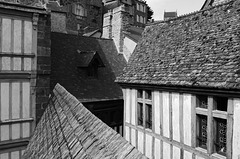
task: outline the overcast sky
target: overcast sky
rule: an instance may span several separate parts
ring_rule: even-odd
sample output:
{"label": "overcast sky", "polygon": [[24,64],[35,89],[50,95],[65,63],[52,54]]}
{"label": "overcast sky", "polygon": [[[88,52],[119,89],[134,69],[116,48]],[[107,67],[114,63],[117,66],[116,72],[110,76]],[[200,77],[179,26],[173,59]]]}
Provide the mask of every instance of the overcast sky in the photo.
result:
{"label": "overcast sky", "polygon": [[177,11],[178,15],[181,15],[195,11],[200,10],[200,9],[205,1],[206,0],[146,0],[148,5],[151,7],[154,12],[153,18],[156,20],[162,20],[163,18],[164,9],[166,11]]}

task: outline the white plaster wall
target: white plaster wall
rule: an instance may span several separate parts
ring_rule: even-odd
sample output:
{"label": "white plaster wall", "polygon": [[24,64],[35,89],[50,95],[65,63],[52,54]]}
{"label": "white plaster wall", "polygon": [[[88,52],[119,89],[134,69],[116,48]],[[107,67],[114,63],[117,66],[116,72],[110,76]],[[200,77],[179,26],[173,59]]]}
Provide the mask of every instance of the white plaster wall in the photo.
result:
{"label": "white plaster wall", "polygon": [[175,140],[179,142],[180,142],[180,132],[179,117],[180,112],[179,109],[180,111],[179,106],[179,94],[177,93],[173,93],[172,96],[172,124],[173,136],[173,140]]}
{"label": "white plaster wall", "polygon": [[142,132],[138,131],[138,150],[142,153],[144,153],[144,134]]}
{"label": "white plaster wall", "polygon": [[131,111],[130,113],[131,108],[130,110],[131,100],[131,90],[130,89],[126,89],[126,94],[125,101],[126,105],[125,116],[125,121],[128,123],[130,123],[130,117]]}
{"label": "white plaster wall", "polygon": [[180,159],[180,149],[177,147],[173,146],[173,159]]}
{"label": "white plaster wall", "polygon": [[136,100],[137,96],[136,98],[137,91],[134,89],[132,89],[131,94],[131,124],[136,125]]}
{"label": "white plaster wall", "polygon": [[164,92],[162,93],[163,99],[163,136],[168,137],[169,139],[170,135],[169,130],[170,129],[169,122],[169,117],[170,119],[169,114],[169,94],[168,92]]}
{"label": "white plaster wall", "polygon": [[160,152],[161,148],[161,144],[160,140],[155,138],[154,147],[154,155],[155,159],[160,159],[161,155],[161,150]]}
{"label": "white plaster wall", "polygon": [[146,134],[146,142],[144,143],[146,143],[145,147],[146,151],[145,153],[148,158],[151,159],[152,157],[152,136]]}
{"label": "white plaster wall", "polygon": [[135,129],[131,129],[131,144],[136,147],[136,130]]}
{"label": "white plaster wall", "polygon": [[197,156],[196,155],[196,159],[205,159],[203,157]]}
{"label": "white plaster wall", "polygon": [[153,102],[154,100],[153,107],[153,111],[155,114],[153,122],[155,125],[154,124],[155,129],[155,133],[158,134],[160,134],[160,105],[161,107],[160,98],[160,93],[158,91],[154,91],[153,94]]}
{"label": "white plaster wall", "polygon": [[170,150],[170,144],[163,142],[163,159],[171,159]]}
{"label": "white plaster wall", "polygon": [[233,142],[232,146],[233,150],[232,155],[232,159],[239,159],[240,157],[240,99],[234,99],[233,103],[234,107],[234,111],[233,126]]}
{"label": "white plaster wall", "polygon": [[188,152],[189,151],[184,151],[184,159],[192,159],[192,153]]}
{"label": "white plaster wall", "polygon": [[189,146],[191,146],[191,130],[192,132],[191,125],[191,95],[189,94],[183,94],[183,114],[184,112],[183,119],[183,123],[184,139],[184,143]]}
{"label": "white plaster wall", "polygon": [[130,142],[130,128],[127,126],[125,126],[125,139]]}

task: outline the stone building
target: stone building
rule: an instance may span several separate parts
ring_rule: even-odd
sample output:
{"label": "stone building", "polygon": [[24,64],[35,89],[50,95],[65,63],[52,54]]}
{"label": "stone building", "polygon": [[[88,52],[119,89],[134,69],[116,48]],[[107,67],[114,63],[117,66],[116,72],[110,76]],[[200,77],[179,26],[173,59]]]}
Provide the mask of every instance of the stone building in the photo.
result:
{"label": "stone building", "polygon": [[135,26],[141,27],[145,27],[145,26],[147,22],[148,13],[148,9],[146,1],[140,0],[103,0],[104,6],[104,13],[106,13],[110,10],[114,9],[120,6],[124,6],[128,12],[131,20],[131,24]]}
{"label": "stone building", "polygon": [[[131,1],[108,1],[104,3],[105,11],[107,10],[107,13],[104,14],[103,25],[103,32],[102,37],[105,38],[113,39],[117,48],[118,52],[124,56],[127,61],[135,48],[135,47],[137,43],[140,38],[145,26],[147,18],[147,5],[145,2]],[[142,19],[141,22],[139,19]],[[141,18],[138,17],[142,16]]]}
{"label": "stone building", "polygon": [[58,3],[64,7],[66,11],[66,26],[67,32],[72,33],[77,33],[79,32],[81,34],[89,32],[100,29],[101,30],[102,28],[103,14],[102,10],[103,6],[101,0],[67,0],[51,0],[48,2],[54,1],[58,1]]}
{"label": "stone building", "polygon": [[240,76],[240,33],[239,16],[240,0],[232,0],[216,6],[170,20],[151,25],[146,28],[141,39],[134,52],[130,58],[129,62],[122,75],[117,78],[117,82],[122,86],[124,93],[125,106],[124,107],[124,137],[141,152],[150,158],[179,159],[236,159],[240,158]]}
{"label": "stone building", "polygon": [[27,145],[30,137],[47,104],[48,100],[50,84],[50,51],[50,24],[50,16],[43,7],[41,1],[2,1],[0,3],[0,38],[0,92],[0,159],[19,159]]}
{"label": "stone building", "polygon": [[162,19],[166,20],[170,19],[178,17],[177,16],[177,12],[165,12],[164,10],[164,18]]}

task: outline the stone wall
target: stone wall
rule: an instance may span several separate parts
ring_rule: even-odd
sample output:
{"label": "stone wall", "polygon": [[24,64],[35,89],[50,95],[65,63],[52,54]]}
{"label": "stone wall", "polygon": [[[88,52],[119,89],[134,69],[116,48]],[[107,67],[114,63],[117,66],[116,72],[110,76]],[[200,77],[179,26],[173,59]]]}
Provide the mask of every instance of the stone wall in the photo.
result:
{"label": "stone wall", "polygon": [[[66,24],[67,30],[74,31],[78,31],[78,25],[82,27],[80,28],[86,28],[85,31],[86,32],[90,32],[99,29],[101,30],[102,28],[102,18],[103,20],[102,11],[102,1],[100,0],[62,0],[61,3],[62,5],[66,6],[67,10],[67,20]],[[73,7],[75,3],[81,4],[86,10],[87,8],[87,16],[83,17],[80,17],[74,14],[73,11]]]}
{"label": "stone wall", "polygon": [[51,41],[50,37],[51,33],[51,24],[50,15],[39,15],[38,26],[37,47],[37,69],[36,90],[36,122],[38,123],[48,103],[49,94],[50,90],[50,82],[51,62]]}
{"label": "stone wall", "polygon": [[123,41],[124,43],[123,31],[131,24],[132,20],[129,13],[124,6],[120,6],[107,13],[105,14],[104,15],[103,29],[103,33],[102,37],[105,38],[112,38],[114,41],[116,46],[119,53],[122,53],[123,51]]}
{"label": "stone wall", "polygon": [[54,32],[58,32],[65,33],[66,31],[66,13],[51,12],[51,31]]}

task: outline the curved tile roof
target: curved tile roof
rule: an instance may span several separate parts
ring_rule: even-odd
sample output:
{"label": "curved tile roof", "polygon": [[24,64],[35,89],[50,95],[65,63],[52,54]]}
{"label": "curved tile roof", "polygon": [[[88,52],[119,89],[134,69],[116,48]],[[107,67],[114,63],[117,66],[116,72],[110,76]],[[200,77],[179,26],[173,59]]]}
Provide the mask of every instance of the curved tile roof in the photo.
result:
{"label": "curved tile roof", "polygon": [[127,141],[90,112],[73,96],[69,93],[61,86],[57,84],[54,89],[51,97],[49,100],[49,104],[36,128],[28,146],[23,156],[24,159],[46,159],[69,158],[73,158],[80,159],[84,158],[91,159],[113,159],[145,159],[146,157],[140,153],[137,149],[128,143]]}
{"label": "curved tile roof", "polygon": [[240,0],[232,1],[211,8],[207,10],[197,12],[182,16],[172,20],[167,21],[147,27],[144,32],[142,37],[129,61],[128,66],[124,69],[124,73],[118,77],[116,81],[120,83],[149,84],[171,86],[179,86],[202,87],[232,89],[240,89],[240,15],[239,17]]}

